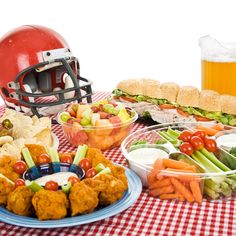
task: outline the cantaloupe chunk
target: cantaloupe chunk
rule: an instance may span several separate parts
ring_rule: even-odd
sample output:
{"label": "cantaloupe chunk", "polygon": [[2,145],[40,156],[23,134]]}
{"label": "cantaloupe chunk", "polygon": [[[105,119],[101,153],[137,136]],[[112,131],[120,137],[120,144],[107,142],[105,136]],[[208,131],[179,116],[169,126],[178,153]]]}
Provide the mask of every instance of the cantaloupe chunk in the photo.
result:
{"label": "cantaloupe chunk", "polygon": [[78,105],[76,117],[78,118],[82,118],[82,115],[85,110],[91,107],[89,106],[91,105]]}

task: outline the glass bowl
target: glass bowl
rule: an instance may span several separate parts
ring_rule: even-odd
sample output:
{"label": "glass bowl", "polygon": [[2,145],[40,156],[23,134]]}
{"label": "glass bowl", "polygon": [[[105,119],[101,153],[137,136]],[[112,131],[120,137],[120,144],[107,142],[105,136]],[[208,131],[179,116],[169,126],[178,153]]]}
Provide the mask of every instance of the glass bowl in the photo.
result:
{"label": "glass bowl", "polygon": [[76,126],[72,124],[66,123],[62,123],[58,117],[59,117],[61,113],[58,114],[57,119],[58,122],[61,126],[65,136],[69,143],[76,147],[79,145],[86,144],[90,147],[105,150],[116,147],[120,146],[121,143],[127,135],[129,135],[134,123],[138,117],[137,113],[131,108],[127,108],[135,115],[127,122],[112,124],[108,126],[99,127],[93,126],[86,127]]}

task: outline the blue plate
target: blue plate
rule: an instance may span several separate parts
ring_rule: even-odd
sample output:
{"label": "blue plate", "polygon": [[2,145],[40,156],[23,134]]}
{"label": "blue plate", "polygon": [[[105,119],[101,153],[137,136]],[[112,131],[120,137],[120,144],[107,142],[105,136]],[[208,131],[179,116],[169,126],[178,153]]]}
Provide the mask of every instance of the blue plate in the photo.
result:
{"label": "blue plate", "polygon": [[117,214],[123,211],[135,203],[141,193],[142,189],[142,184],[140,178],[131,170],[125,167],[127,179],[128,179],[128,189],[120,200],[106,207],[97,210],[92,213],[73,217],[68,217],[63,219],[57,220],[53,220],[41,221],[36,218],[20,216],[10,212],[3,207],[0,207],[0,221],[14,225],[32,228],[50,228],[67,227],[85,224],[93,222],[104,219]]}

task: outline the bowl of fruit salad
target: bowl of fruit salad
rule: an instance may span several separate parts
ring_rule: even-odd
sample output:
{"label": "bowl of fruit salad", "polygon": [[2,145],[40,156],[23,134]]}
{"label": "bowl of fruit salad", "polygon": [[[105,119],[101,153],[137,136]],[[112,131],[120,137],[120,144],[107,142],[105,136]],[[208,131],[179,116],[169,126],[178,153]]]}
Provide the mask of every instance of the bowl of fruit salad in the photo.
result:
{"label": "bowl of fruit salad", "polygon": [[125,137],[129,134],[133,124],[137,120],[138,116],[137,113],[132,109],[123,105],[124,104],[110,102],[106,99],[100,101],[89,104],[85,104],[73,103],[64,111],[59,113],[57,117],[58,124],[61,124],[64,134],[67,139],[73,146],[77,146],[82,144],[86,144],[90,147],[98,148],[104,150],[119,146]]}

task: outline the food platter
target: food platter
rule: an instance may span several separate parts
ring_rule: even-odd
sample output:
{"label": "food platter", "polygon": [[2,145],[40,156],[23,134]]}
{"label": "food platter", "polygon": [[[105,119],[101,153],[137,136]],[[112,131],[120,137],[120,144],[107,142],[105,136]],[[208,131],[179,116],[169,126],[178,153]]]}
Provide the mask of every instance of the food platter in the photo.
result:
{"label": "food platter", "polygon": [[115,215],[125,210],[133,204],[135,203],[141,193],[142,189],[142,185],[139,177],[131,170],[125,167],[125,171],[128,181],[128,190],[126,191],[121,199],[113,204],[103,208],[97,210],[92,213],[78,216],[74,217],[69,217],[59,220],[55,220],[41,221],[35,218],[16,215],[10,212],[3,207],[0,208],[0,221],[11,224],[19,226],[34,228],[49,228],[68,227],[85,224],[101,220]]}

